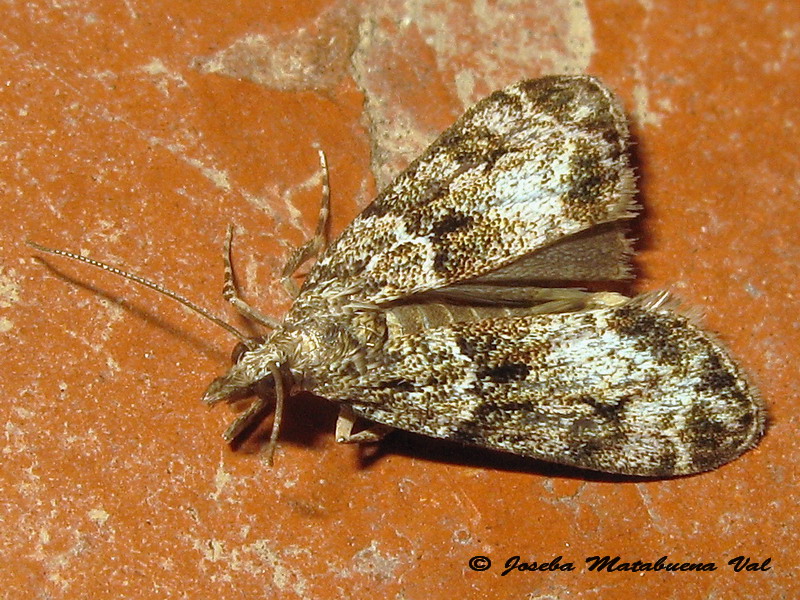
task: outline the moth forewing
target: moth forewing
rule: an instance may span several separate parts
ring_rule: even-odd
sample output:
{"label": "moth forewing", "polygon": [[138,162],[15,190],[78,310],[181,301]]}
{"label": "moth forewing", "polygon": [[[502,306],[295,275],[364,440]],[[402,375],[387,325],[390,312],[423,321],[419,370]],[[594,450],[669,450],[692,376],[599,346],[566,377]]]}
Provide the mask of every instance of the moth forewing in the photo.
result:
{"label": "moth forewing", "polygon": [[[634,216],[634,178],[627,153],[628,129],[624,114],[611,92],[592,76],[555,76],[521,82],[496,92],[469,109],[363,211],[323,253],[303,284],[303,292],[325,289],[329,298],[339,294],[379,304],[404,299],[411,295],[474,278],[486,276],[573,235],[602,224]],[[610,262],[616,266],[628,247],[623,242]],[[594,249],[611,247],[602,241]]]}
{"label": "moth forewing", "polygon": [[517,308],[502,316],[500,309],[484,309],[486,318],[463,318],[463,307],[453,308],[452,323],[429,327],[408,317],[416,313],[420,321],[443,322],[447,307],[435,307],[436,318],[425,316],[430,306],[421,306],[406,314],[405,323],[393,329],[380,358],[358,377],[327,382],[320,391],[332,397],[346,397],[356,415],[407,431],[593,470],[643,476],[679,475],[709,470],[735,458],[754,445],[764,432],[765,412],[759,398],[725,350],[687,317],[674,311],[675,302],[658,293],[624,301],[616,293],[587,304],[588,308],[547,314]]}

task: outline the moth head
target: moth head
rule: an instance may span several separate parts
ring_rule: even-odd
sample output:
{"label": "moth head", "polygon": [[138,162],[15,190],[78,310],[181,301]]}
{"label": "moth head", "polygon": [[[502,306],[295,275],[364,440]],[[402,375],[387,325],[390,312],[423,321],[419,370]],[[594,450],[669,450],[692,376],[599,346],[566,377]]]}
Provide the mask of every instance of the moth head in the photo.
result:
{"label": "moth head", "polygon": [[232,352],[232,365],[224,375],[213,380],[204,393],[202,399],[204,403],[211,406],[223,401],[233,402],[244,397],[256,394],[261,395],[268,395],[274,386],[275,372],[285,361],[278,348],[267,339],[259,337],[245,340],[237,343]]}
{"label": "moth head", "polygon": [[286,386],[285,381],[292,381],[287,369],[287,357],[280,344],[276,342],[281,332],[276,332],[267,338],[249,338],[236,345],[232,353],[233,364],[226,374],[212,381],[201,399],[209,406],[224,400],[230,403],[249,396],[254,397],[249,406],[237,416],[224,433],[223,438],[230,443],[235,442],[237,438],[257,424],[263,416],[268,400],[274,399],[275,407],[272,431],[267,449],[267,459],[270,464],[277,444],[277,438],[281,421]]}

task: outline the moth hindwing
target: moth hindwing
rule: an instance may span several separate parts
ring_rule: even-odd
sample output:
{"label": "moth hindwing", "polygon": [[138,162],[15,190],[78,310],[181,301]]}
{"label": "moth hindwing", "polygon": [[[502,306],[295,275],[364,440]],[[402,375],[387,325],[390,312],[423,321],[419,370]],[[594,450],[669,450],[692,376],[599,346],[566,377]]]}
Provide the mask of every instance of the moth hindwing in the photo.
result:
{"label": "moth hindwing", "polygon": [[[394,428],[604,472],[654,476],[686,474],[715,468],[753,447],[764,431],[766,412],[757,394],[720,344],[674,308],[677,302],[660,293],[631,299],[614,293],[592,293],[552,285],[553,281],[609,281],[628,277],[630,248],[621,224],[635,214],[634,179],[627,152],[628,132],[625,115],[609,90],[591,76],[553,76],[518,83],[494,93],[468,110],[363,211],[318,258],[284,319],[271,334],[241,349],[232,368],[209,386],[203,401],[212,404],[259,390],[277,396],[276,420],[286,391],[302,388],[340,403],[343,411],[336,432],[341,441],[370,439],[370,431],[350,436],[353,418],[361,416],[378,424],[372,432]],[[294,254],[285,275],[319,250],[319,236]],[[260,399],[227,433],[231,439],[256,417],[264,402]]]}

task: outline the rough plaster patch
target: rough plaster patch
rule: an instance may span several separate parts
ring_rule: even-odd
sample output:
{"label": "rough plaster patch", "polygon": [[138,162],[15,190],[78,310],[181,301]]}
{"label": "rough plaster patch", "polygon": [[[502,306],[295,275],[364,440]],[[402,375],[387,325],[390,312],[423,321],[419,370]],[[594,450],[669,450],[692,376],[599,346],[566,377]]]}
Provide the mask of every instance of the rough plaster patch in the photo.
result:
{"label": "rough plaster patch", "polygon": [[203,73],[216,73],[251,81],[268,88],[293,91],[326,89],[335,86],[346,73],[348,60],[355,44],[353,21],[353,10],[349,3],[340,3],[320,14],[315,21],[308,26],[289,32],[277,30],[269,33],[248,34],[212,56],[197,58],[192,65]]}
{"label": "rough plaster patch", "polygon": [[275,90],[328,90],[350,72],[365,95],[366,122],[373,141],[373,172],[381,188],[439,133],[421,121],[418,102],[404,98],[404,87],[413,86],[422,94],[426,86],[441,84],[454,93],[451,105],[442,108],[453,117],[488,92],[520,79],[550,73],[584,72],[595,49],[590,19],[584,1],[560,0],[534,4],[525,0],[474,0],[469,3],[450,3],[439,0],[391,0],[365,5],[341,2],[320,14],[312,23],[297,30],[247,34],[213,56],[197,58],[192,64],[201,71],[245,79]]}
{"label": "rough plaster patch", "polygon": [[218,500],[222,492],[226,485],[230,482],[231,478],[230,474],[225,471],[222,459],[221,458],[214,478],[215,489],[212,495],[213,499]]}
{"label": "rough plaster patch", "polygon": [[383,580],[389,580],[393,579],[398,568],[401,564],[401,559],[379,552],[377,541],[373,540],[369,546],[357,552],[353,558],[352,566],[355,571],[361,573],[371,575]]}
{"label": "rough plaster patch", "polygon": [[633,93],[634,106],[633,110],[636,120],[643,125],[652,125],[659,126],[664,116],[657,111],[652,109],[652,104],[648,87],[645,83],[639,82],[634,86]]}
{"label": "rough plaster patch", "polygon": [[19,294],[20,290],[19,285],[16,281],[16,272],[12,269],[7,270],[0,266],[0,308],[8,308],[19,301]]}
{"label": "rough plaster patch", "polygon": [[188,86],[187,82],[178,71],[169,69],[161,59],[157,58],[153,58],[150,62],[144,65],[140,69],[141,71],[152,78],[160,92],[166,96],[169,92],[170,86],[173,85],[183,89]]}
{"label": "rough plaster patch", "polygon": [[[291,566],[298,561],[287,561],[273,548],[274,544],[265,539],[257,540],[251,543],[228,549],[222,541],[215,539],[202,540],[198,539],[191,539],[193,546],[201,555],[203,560],[211,562],[222,562],[232,571],[248,573],[263,579],[266,572],[271,574],[271,584],[279,590],[292,592],[304,598],[308,585],[300,573]],[[301,549],[284,548],[282,553],[303,555],[306,559],[302,563],[310,559],[310,554]]]}
{"label": "rough plaster patch", "polygon": [[561,0],[545,3],[532,3],[521,0],[501,0],[492,4],[485,0],[475,0],[469,4],[443,2],[439,0],[394,0],[370,5],[359,26],[359,42],[352,60],[353,75],[365,96],[366,117],[373,142],[373,171],[381,188],[403,167],[420,154],[438,133],[421,121],[418,102],[404,100],[408,87],[441,86],[454,92],[451,106],[445,108],[454,117],[485,94],[518,80],[550,73],[584,72],[594,51],[593,31],[584,2]]}
{"label": "rough plaster patch", "polygon": [[104,525],[110,516],[106,511],[101,508],[94,508],[89,511],[88,516],[90,520],[101,526]]}

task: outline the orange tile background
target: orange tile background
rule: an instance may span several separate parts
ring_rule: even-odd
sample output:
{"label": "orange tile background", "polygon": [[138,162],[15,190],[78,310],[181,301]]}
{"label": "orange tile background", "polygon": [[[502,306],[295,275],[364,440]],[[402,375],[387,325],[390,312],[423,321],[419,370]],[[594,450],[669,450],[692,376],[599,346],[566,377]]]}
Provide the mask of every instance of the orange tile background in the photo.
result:
{"label": "orange tile background", "polygon": [[[95,598],[555,598],[788,598],[798,596],[798,337],[800,8],[797,2],[558,1],[522,3],[390,2],[113,2],[5,3],[0,26],[0,307],[2,466],[0,473],[0,586],[4,597]],[[208,382],[227,367],[230,339],[173,303],[108,275],[53,258],[39,263],[24,239],[85,251],[148,276],[236,321],[220,296],[220,246],[227,223],[238,225],[235,252],[240,280],[254,304],[277,316],[289,306],[277,279],[286,251],[313,231],[319,197],[316,145],[327,151],[333,192],[333,233],[340,231],[387,180],[470,103],[490,91],[524,77],[582,70],[599,75],[620,94],[632,117],[644,213],[637,221],[639,290],[668,288],[706,312],[706,320],[753,375],[770,407],[772,425],[762,445],[731,465],[694,478],[645,482],[595,476],[397,433],[372,457],[333,442],[334,406],[304,394],[290,402],[275,467],[266,467],[257,441],[234,453],[218,437],[231,417],[226,408],[207,413],[197,401]],[[589,573],[583,558],[604,553],[634,559],[716,562],[711,573]],[[514,555],[541,562],[558,556],[577,565],[574,572],[500,574],[502,562]],[[739,555],[771,561],[769,571],[733,573],[726,561]],[[490,571],[473,573],[466,565],[474,554],[493,559]]]}

